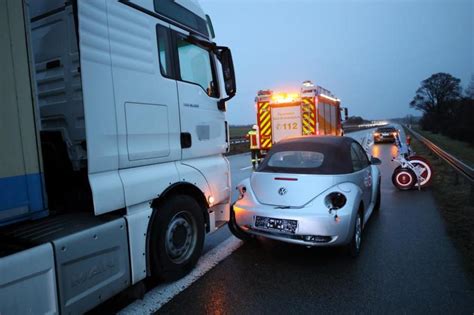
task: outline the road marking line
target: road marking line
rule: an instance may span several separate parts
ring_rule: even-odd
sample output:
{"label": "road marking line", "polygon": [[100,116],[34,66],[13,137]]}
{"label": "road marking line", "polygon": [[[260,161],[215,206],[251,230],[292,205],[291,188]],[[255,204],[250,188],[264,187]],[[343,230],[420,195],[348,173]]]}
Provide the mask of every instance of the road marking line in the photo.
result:
{"label": "road marking line", "polygon": [[242,168],[239,170],[246,170],[251,168],[254,166],[250,166]]}
{"label": "road marking line", "polygon": [[196,266],[187,276],[173,283],[160,284],[146,294],[143,300],[138,300],[132,303],[120,311],[118,314],[150,314],[155,312],[158,310],[175,296],[184,290],[201,277],[214,267],[220,262],[241,246],[244,243],[232,235],[226,240],[201,257]]}

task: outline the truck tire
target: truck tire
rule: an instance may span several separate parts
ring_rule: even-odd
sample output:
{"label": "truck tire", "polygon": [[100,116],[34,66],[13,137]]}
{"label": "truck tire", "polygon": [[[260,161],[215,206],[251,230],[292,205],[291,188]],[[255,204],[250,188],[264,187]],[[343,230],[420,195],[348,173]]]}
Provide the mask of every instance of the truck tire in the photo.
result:
{"label": "truck tire", "polygon": [[411,190],[415,185],[417,181],[415,173],[410,169],[408,168],[403,168],[399,165],[394,171],[392,177],[392,182],[394,186],[401,190]]}
{"label": "truck tire", "polygon": [[197,262],[201,255],[204,241],[204,221],[203,210],[197,201],[191,197],[186,195],[176,195],[162,203],[155,211],[155,215],[152,217],[149,247],[151,258],[152,275],[159,280],[168,281],[172,281],[180,278],[190,272]]}

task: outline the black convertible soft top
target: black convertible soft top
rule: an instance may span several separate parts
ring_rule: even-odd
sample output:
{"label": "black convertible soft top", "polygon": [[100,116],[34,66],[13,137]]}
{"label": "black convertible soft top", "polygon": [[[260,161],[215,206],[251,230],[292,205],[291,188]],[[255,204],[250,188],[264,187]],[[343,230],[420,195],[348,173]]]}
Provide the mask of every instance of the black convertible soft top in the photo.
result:
{"label": "black convertible soft top", "polygon": [[[274,145],[267,155],[265,159],[256,171],[263,172],[301,173],[306,174],[345,174],[353,172],[353,168],[351,156],[351,145],[356,141],[352,138],[339,136],[302,136],[282,140]],[[273,154],[285,151],[307,151],[318,152],[324,155],[324,159],[321,165],[315,168],[281,167],[274,167],[267,165]]]}

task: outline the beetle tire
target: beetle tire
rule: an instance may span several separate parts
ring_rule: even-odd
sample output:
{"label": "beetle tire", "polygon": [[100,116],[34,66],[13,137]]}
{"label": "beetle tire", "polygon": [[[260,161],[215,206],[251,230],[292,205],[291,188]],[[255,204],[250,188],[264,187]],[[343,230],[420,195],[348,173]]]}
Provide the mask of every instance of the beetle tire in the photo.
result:
{"label": "beetle tire", "polygon": [[[356,219],[354,225],[352,237],[350,242],[347,246],[347,250],[350,257],[355,258],[359,256],[361,248],[362,242],[362,232],[363,226],[362,228],[363,223],[362,212],[359,210],[357,213]],[[359,240],[357,240],[357,237],[359,237]]]}
{"label": "beetle tire", "polygon": [[230,219],[228,223],[229,230],[230,230],[232,234],[241,240],[246,241],[247,241],[253,238],[254,237],[250,234],[242,230],[237,224],[235,218],[235,214],[232,208],[231,207],[230,215]]}
{"label": "beetle tire", "polygon": [[379,182],[377,191],[377,195],[376,199],[377,197],[374,207],[374,212],[378,212],[380,210],[381,202],[381,189],[380,184],[381,186],[380,180]]}

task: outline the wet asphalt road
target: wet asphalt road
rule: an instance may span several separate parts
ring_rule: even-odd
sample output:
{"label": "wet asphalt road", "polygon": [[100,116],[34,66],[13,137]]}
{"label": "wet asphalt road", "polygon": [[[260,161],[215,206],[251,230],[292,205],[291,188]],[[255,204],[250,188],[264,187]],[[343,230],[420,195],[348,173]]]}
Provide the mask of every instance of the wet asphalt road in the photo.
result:
{"label": "wet asphalt road", "polygon": [[310,248],[282,243],[261,238],[248,242],[159,310],[159,314],[220,314],[293,313],[429,313],[474,314],[474,285],[463,268],[460,257],[447,235],[440,215],[430,190],[401,192],[395,189],[391,182],[392,171],[396,165],[389,160],[396,151],[392,144],[374,145],[373,155],[382,158],[382,205],[379,213],[371,217],[364,231],[362,252],[357,259],[350,259],[342,248]]}

